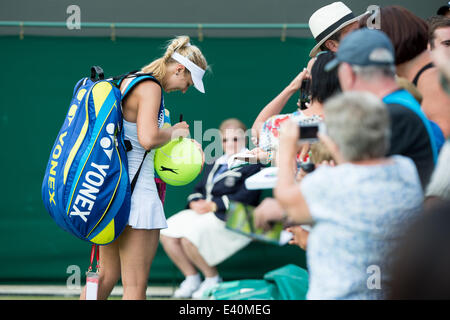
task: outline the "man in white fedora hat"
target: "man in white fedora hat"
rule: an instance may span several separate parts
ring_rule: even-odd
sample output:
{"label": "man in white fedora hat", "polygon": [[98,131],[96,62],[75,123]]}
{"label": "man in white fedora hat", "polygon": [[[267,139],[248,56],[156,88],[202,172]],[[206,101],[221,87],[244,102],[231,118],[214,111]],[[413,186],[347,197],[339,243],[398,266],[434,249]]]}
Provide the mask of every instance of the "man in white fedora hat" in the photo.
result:
{"label": "man in white fedora hat", "polygon": [[309,19],[309,27],[316,42],[316,44],[310,53],[310,57],[315,57],[319,51],[329,51],[336,52],[338,48],[340,40],[348,33],[358,28],[358,22],[360,18],[368,13],[368,12],[355,17],[352,11],[343,2],[334,2],[315,11]]}

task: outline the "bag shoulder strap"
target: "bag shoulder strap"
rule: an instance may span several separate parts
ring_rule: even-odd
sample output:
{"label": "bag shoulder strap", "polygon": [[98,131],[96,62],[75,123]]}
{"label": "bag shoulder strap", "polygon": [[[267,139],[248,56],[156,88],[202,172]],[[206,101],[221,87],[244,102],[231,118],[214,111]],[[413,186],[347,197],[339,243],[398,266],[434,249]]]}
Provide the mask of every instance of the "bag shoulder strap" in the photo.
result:
{"label": "bag shoulder strap", "polygon": [[434,65],[433,63],[429,63],[421,68],[417,73],[412,82],[417,88],[418,81],[423,72],[426,71],[426,70],[434,67]]}
{"label": "bag shoulder strap", "polygon": [[131,194],[132,194],[135,188],[135,186],[137,182],[140,172],[146,157],[148,153],[148,151],[147,150],[144,154],[143,158],[139,167],[131,182],[130,187],[131,185]]}
{"label": "bag shoulder strap", "polygon": [[117,84],[120,89],[120,87],[123,82],[124,86],[121,88],[122,100],[124,100],[125,99],[135,86],[143,81],[151,81],[156,82],[160,87],[162,91],[162,87],[159,81],[150,73],[129,73],[121,78],[118,82]]}

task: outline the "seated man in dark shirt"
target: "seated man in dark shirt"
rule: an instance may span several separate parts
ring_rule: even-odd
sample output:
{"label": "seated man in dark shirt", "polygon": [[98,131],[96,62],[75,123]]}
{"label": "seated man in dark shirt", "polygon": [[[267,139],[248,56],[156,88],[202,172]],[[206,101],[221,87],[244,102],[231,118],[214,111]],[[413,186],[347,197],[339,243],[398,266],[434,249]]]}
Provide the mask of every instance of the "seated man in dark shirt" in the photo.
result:
{"label": "seated man in dark shirt", "polygon": [[[245,150],[245,126],[238,119],[228,119],[221,124],[220,131],[223,141],[224,155],[215,160],[213,164],[206,164],[203,174],[194,191],[188,198],[188,208],[172,216],[167,220],[168,228],[161,230],[161,242],[166,253],[186,278],[175,292],[174,297],[179,298],[201,298],[204,292],[221,281],[216,265],[223,261],[251,242],[250,238],[226,229],[225,224],[225,215],[231,200],[255,206],[259,203],[260,191],[256,190],[247,190],[245,186],[245,179],[256,173],[263,167],[259,164],[251,164],[232,169],[228,169],[228,160],[230,156]],[[202,283],[197,268],[203,273],[205,279]]]}

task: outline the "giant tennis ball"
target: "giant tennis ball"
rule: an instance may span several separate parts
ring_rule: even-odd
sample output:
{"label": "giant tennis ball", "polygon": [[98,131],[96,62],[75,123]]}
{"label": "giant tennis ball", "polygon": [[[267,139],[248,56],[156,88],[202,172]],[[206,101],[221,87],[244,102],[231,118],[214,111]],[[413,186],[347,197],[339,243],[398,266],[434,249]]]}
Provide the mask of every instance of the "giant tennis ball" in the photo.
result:
{"label": "giant tennis ball", "polygon": [[202,170],[204,162],[204,154],[200,144],[194,140],[185,138],[181,139],[177,138],[172,140],[168,143],[155,151],[154,163],[155,169],[159,177],[166,183],[170,185],[177,186],[185,185],[191,182],[199,175]]}

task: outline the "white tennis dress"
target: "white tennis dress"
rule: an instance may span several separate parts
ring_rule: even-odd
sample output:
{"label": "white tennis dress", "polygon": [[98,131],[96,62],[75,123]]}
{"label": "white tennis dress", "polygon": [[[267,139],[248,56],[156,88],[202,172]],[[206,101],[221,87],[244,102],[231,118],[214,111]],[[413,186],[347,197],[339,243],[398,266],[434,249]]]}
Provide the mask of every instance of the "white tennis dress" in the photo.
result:
{"label": "white tennis dress", "polygon": [[[154,158],[155,150],[152,150],[146,157],[141,170],[131,198],[131,206],[128,224],[135,229],[160,229],[167,228],[167,224],[162,203],[159,197],[154,177]],[[142,161],[145,151],[138,141],[136,123],[129,122],[123,119],[125,139],[130,141],[132,145],[132,150],[127,153],[129,173],[130,182],[131,182],[139,167]]]}

